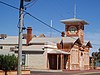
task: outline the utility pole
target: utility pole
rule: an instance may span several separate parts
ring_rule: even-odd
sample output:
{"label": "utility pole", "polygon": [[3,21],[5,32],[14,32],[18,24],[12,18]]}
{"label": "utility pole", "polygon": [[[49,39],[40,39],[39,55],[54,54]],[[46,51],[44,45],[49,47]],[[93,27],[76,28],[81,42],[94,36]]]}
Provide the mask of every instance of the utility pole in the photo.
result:
{"label": "utility pole", "polygon": [[23,25],[23,21],[24,17],[23,19],[24,6],[24,1],[26,2],[30,2],[31,0],[20,0],[20,6],[19,17],[19,21],[20,19],[19,24],[20,24],[18,28],[19,28],[19,33],[18,46],[18,66],[17,75],[21,75],[22,73],[21,74],[22,68],[21,69],[22,63],[22,39]]}
{"label": "utility pole", "polygon": [[20,1],[20,5],[19,18],[20,19],[19,23],[20,21],[19,25],[20,23],[19,28],[19,33],[18,46],[18,66],[17,75],[21,75],[21,73],[22,67],[21,69],[22,61],[22,33],[23,29],[22,31],[23,25],[23,12],[24,8],[23,3],[25,1],[21,0]]}

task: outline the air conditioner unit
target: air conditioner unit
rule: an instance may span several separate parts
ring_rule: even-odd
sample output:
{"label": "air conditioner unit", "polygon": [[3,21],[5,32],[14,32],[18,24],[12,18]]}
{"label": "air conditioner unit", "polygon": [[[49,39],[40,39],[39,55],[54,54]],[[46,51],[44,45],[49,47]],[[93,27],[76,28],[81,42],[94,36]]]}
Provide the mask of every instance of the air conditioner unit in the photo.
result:
{"label": "air conditioner unit", "polygon": [[15,47],[15,48],[19,48],[17,44]]}
{"label": "air conditioner unit", "polygon": [[14,51],[15,47],[10,47],[10,51]]}

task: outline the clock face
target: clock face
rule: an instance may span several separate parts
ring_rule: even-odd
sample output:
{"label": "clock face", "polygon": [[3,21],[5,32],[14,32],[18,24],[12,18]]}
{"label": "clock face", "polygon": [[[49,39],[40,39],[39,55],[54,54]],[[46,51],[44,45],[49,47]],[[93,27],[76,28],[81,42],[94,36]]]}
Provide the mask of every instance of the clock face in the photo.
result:
{"label": "clock face", "polygon": [[68,30],[69,34],[76,34],[77,32],[77,28],[75,26],[71,26],[71,28],[70,26]]}

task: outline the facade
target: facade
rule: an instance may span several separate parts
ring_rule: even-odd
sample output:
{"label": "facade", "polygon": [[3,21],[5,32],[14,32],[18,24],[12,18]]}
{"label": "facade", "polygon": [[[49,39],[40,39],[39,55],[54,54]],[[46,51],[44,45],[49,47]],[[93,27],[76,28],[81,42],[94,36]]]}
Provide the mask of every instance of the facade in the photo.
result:
{"label": "facade", "polygon": [[[74,18],[71,19],[63,20],[60,21],[65,24],[65,31],[66,37],[63,32],[62,37],[45,37],[45,35],[41,35],[40,37],[36,37],[36,36],[32,34],[32,28],[30,27],[27,28],[27,34],[23,34],[23,40],[22,38],[23,43],[22,50],[22,66],[23,64],[26,68],[41,69],[50,69],[61,70],[65,69],[70,70],[88,70],[89,68],[89,56],[90,48],[92,48],[90,41],[85,41],[84,38],[84,25],[89,24],[83,20],[78,19]],[[18,37],[16,36],[9,36],[2,34],[0,36],[0,50],[2,55],[2,53],[5,54],[9,53],[11,54],[13,53],[17,55],[18,53]]]}
{"label": "facade", "polygon": [[68,37],[72,37],[70,38],[75,37],[79,37],[81,45],[74,45],[70,50],[71,54],[70,55],[71,62],[70,60],[70,69],[74,70],[77,69],[84,70],[88,70],[89,68],[89,52],[91,47],[92,49],[92,46],[90,42],[91,41],[85,41],[84,38],[84,25],[87,25],[88,23],[86,21],[74,18],[70,18],[72,19],[62,20],[60,21],[65,24],[65,29],[67,38]]}

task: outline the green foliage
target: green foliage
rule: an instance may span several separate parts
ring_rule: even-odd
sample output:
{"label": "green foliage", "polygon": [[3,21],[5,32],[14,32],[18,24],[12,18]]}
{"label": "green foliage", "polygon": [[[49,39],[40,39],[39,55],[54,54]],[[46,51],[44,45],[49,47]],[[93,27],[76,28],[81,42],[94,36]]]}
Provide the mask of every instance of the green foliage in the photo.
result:
{"label": "green foliage", "polygon": [[99,51],[100,53],[100,48],[98,49]]}
{"label": "green foliage", "polygon": [[99,62],[100,62],[100,52],[94,52],[93,51],[92,56],[94,59],[94,61]]}
{"label": "green foliage", "polygon": [[2,70],[6,72],[12,70],[16,70],[17,68],[17,60],[18,60],[16,56],[14,55],[15,54],[11,55],[7,54],[9,55],[0,55],[0,70]]}

